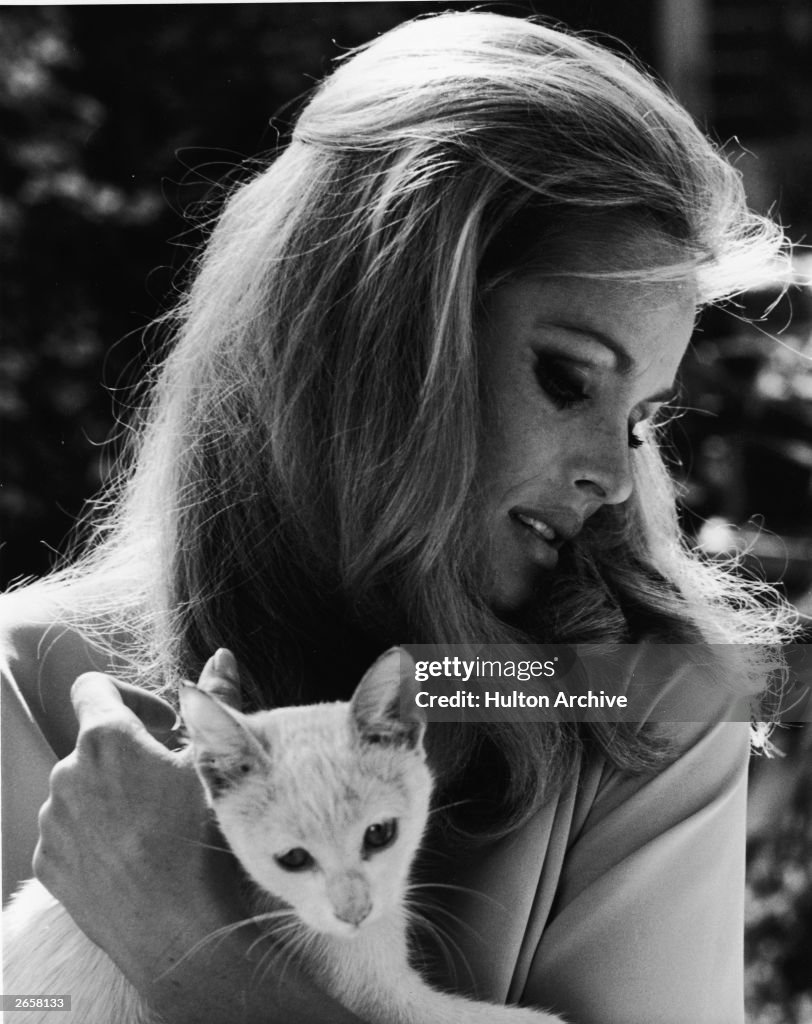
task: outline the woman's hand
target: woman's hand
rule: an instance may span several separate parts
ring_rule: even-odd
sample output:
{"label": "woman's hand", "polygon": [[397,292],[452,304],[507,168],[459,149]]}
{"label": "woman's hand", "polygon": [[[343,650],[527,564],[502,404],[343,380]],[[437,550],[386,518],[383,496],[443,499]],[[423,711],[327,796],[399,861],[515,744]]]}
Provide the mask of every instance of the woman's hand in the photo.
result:
{"label": "woman's hand", "polygon": [[[205,932],[237,920],[242,914],[235,867],[212,825],[198,779],[184,755],[170,752],[148,732],[147,722],[156,734],[169,735],[175,712],[153,696],[98,673],[87,673],[77,679],[70,694],[80,727],[75,750],[57,765],[52,773],[50,795],[40,814],[40,840],[33,860],[36,876],[63,904],[84,932],[108,953],[138,987],[184,955]],[[212,658],[202,674],[200,684],[213,691],[234,695],[235,685],[218,671]]]}
{"label": "woman's hand", "polygon": [[[288,966],[283,990],[271,972],[256,971],[262,947],[252,950],[259,933],[251,924],[204,942],[215,931],[241,920],[249,914],[240,896],[238,871],[211,819],[199,781],[184,754],[169,751],[152,735],[169,737],[174,716],[172,709],[159,699],[100,673],[87,673],[77,679],[70,694],[80,727],[75,750],[52,770],[50,796],[40,812],[40,839],[33,859],[36,876],[63,904],[80,928],[113,959],[142,995],[172,1024],[290,1021],[339,1021],[352,1019]],[[206,664],[198,684],[232,705],[239,705],[239,686],[234,659],[223,650]]]}

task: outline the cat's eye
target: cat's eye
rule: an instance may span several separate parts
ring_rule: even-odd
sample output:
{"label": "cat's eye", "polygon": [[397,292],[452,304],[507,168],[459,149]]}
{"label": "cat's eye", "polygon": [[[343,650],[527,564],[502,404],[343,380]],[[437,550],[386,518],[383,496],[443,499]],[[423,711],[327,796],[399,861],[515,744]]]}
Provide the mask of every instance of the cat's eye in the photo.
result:
{"label": "cat's eye", "polygon": [[397,819],[389,819],[372,825],[365,830],[363,842],[364,852],[371,853],[384,849],[392,844],[397,836]]}
{"label": "cat's eye", "polygon": [[312,867],[315,863],[313,858],[308,851],[300,847],[296,847],[280,855],[275,855],[275,859],[279,866],[288,871],[299,871],[306,870]]}

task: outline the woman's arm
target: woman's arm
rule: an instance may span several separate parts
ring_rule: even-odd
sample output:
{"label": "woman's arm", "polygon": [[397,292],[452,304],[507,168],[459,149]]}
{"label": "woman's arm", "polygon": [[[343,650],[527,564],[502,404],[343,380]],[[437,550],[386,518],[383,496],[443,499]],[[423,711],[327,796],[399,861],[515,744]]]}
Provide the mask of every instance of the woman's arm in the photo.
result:
{"label": "woman's arm", "polygon": [[[212,825],[198,779],[183,757],[164,748],[123,701],[138,696],[119,690],[109,676],[93,672],[79,677],[71,692],[80,730],[75,750],[53,769],[49,797],[40,814],[41,835],[34,861],[37,876],[57,896],[83,931],[105,951],[134,985],[170,1024],[296,1023],[349,1022],[356,1019],[329,998],[289,962],[282,981],[261,960],[263,948],[253,925],[231,931],[224,938],[203,942],[211,934],[244,918],[247,912],[241,898],[235,864]],[[223,684],[209,673],[208,684],[216,689]]]}

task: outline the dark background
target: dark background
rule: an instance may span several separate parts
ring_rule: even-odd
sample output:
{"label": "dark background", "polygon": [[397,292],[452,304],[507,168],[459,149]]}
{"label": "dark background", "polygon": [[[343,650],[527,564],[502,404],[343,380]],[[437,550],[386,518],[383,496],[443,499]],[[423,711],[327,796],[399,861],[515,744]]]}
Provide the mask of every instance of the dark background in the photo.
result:
{"label": "dark background", "polygon": [[[1,583],[49,571],[87,499],[104,480],[135,382],[158,341],[147,325],[172,305],[185,280],[189,260],[226,184],[246,174],[241,161],[274,150],[301,98],[339,53],[420,12],[470,8],[471,3],[344,3],[37,7],[0,7],[0,331],[0,445]],[[804,610],[812,608],[812,376],[805,350],[810,343],[811,291],[796,286],[766,319],[759,319],[777,290],[746,296],[742,308],[705,318],[684,375],[683,414],[673,427],[675,471],[685,483],[683,522],[696,543],[712,554],[741,549]],[[633,52],[659,72],[741,167],[753,205],[780,217],[797,243],[808,237],[812,223],[812,12],[806,0],[627,0],[621,2],[488,3],[487,8],[518,16],[536,13],[615,38],[604,41]],[[762,1024],[812,1023],[812,778],[808,730],[786,729],[779,739],[792,756],[757,769],[753,783],[748,912],[748,993],[751,1021]]]}

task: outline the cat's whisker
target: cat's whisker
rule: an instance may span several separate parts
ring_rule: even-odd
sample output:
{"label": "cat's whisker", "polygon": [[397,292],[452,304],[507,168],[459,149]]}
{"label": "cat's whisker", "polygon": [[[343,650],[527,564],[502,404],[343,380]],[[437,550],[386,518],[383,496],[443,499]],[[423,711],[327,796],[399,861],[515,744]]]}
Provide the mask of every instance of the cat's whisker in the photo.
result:
{"label": "cat's whisker", "polygon": [[179,843],[183,843],[189,846],[193,846],[198,848],[207,849],[220,853],[230,854],[233,852],[226,846],[221,846],[203,842],[199,840],[190,839],[187,837],[179,837]]}
{"label": "cat's whisker", "polygon": [[508,908],[502,903],[488,894],[476,889],[451,883],[439,882],[417,882],[410,883],[409,890],[442,889],[459,892],[467,896],[471,896],[484,900],[499,909],[507,913]]}
{"label": "cat's whisker", "polygon": [[443,958],[446,969],[452,977],[456,978],[456,961],[452,952],[452,946],[457,954],[461,957],[461,951],[458,945],[451,942],[438,926],[433,922],[427,919],[419,919],[416,923],[416,928],[423,931],[432,939]]}
{"label": "cat's whisker", "polygon": [[[422,897],[419,903],[410,891],[406,901],[415,927],[425,929],[439,945],[447,964],[454,974],[455,960],[449,962],[447,947],[451,946],[464,966],[472,981],[474,981],[473,973],[461,947],[441,924],[427,913],[427,909],[435,915],[440,915],[447,919],[458,928],[462,928],[479,944],[485,944],[485,937],[474,927],[437,901]],[[426,883],[424,888],[433,888],[433,883]],[[466,892],[465,887],[451,887]],[[447,887],[442,883],[438,883],[438,887]]]}
{"label": "cat's whisker", "polygon": [[289,952],[287,947],[281,946],[276,942],[271,942],[261,955],[252,974],[252,984],[261,985],[265,977],[274,964],[283,963],[283,968],[278,977],[277,980],[280,985],[284,974],[284,963],[287,959]]}
{"label": "cat's whisker", "polygon": [[[268,930],[263,932],[249,947],[247,952],[250,954],[256,945],[260,944],[263,940],[268,939],[273,943],[278,945],[280,940],[284,940],[288,932],[292,932],[299,924],[298,920],[292,911],[286,910],[277,912],[278,916],[274,919],[277,925],[272,931]],[[262,915],[262,920],[268,920],[275,915],[273,914]]]}
{"label": "cat's whisker", "polygon": [[192,945],[181,957],[157,976],[158,980],[163,978],[175,969],[202,950],[205,946],[211,943],[217,943],[225,939],[228,935],[249,923],[250,919],[231,924],[215,930],[205,936]]}
{"label": "cat's whisker", "polygon": [[273,910],[265,911],[261,911],[255,914],[251,920],[257,923],[268,921],[283,920],[287,918],[294,920],[298,920],[293,910],[287,907],[283,907]]}
{"label": "cat's whisker", "polygon": [[[281,958],[283,951],[276,946],[272,945],[264,951],[257,964],[251,978],[251,984],[260,986],[271,967]],[[278,977],[277,982],[281,985],[283,971]]]}
{"label": "cat's whisker", "polygon": [[299,960],[298,953],[304,952],[309,936],[308,931],[302,927],[299,919],[294,919],[289,924],[288,933],[282,946],[276,945],[268,950],[266,954],[257,966],[254,976],[259,972],[259,982],[260,984],[276,960],[280,964],[280,968],[277,979],[277,984],[281,987],[284,981],[285,975],[290,964],[295,960]]}
{"label": "cat's whisker", "polygon": [[297,937],[301,931],[301,922],[292,910],[284,909],[266,915],[275,917],[276,925],[272,931],[264,931],[249,947],[247,952],[249,956],[261,942],[267,940],[268,945],[262,952],[252,974],[252,984],[261,985],[265,977],[275,964],[281,966],[276,983],[281,985],[288,964],[297,950]]}
{"label": "cat's whisker", "polygon": [[207,843],[201,840],[191,838],[185,835],[167,833],[181,845],[191,846],[204,849],[209,849],[215,852],[233,855],[233,851],[226,845],[218,845],[211,843]]}
{"label": "cat's whisker", "polygon": [[446,969],[452,981],[456,984],[458,977],[458,967],[461,963],[471,983],[475,981],[474,973],[460,945],[435,921],[416,911],[413,916],[417,927],[424,929],[434,941],[443,958]]}
{"label": "cat's whisker", "polygon": [[[436,901],[424,899],[422,905],[418,907],[417,911],[423,920],[430,920],[427,915],[424,908],[427,904],[432,913],[439,914],[453,922],[456,925],[463,928],[474,938],[479,942],[485,942],[484,936],[472,926],[442,904]],[[410,901],[409,905],[410,909],[418,905]],[[440,927],[438,922],[434,921],[432,922],[436,927]]]}
{"label": "cat's whisker", "polygon": [[431,808],[428,814],[428,819],[441,812],[473,803],[472,799],[469,798],[456,801],[454,801]]}
{"label": "cat's whisker", "polygon": [[429,914],[439,914],[448,919],[458,926],[465,928],[471,935],[479,940],[481,936],[473,926],[466,922],[452,911],[439,902],[424,897],[418,902],[410,897],[407,902],[410,918],[416,916],[421,921],[436,927],[440,927],[439,923],[432,918]]}
{"label": "cat's whisker", "polygon": [[[256,914],[214,930],[199,940],[170,967],[157,977],[161,978],[199,952],[205,946],[210,943],[220,942],[234,932],[249,925],[253,925],[278,918],[291,915],[292,911],[286,909]],[[268,937],[270,933],[264,931],[249,948],[249,953],[257,943]]]}

